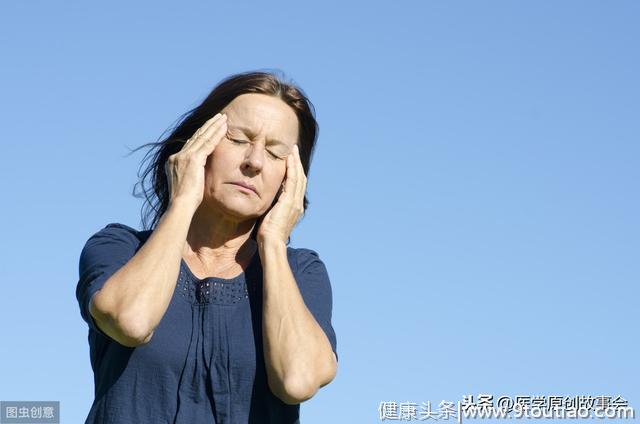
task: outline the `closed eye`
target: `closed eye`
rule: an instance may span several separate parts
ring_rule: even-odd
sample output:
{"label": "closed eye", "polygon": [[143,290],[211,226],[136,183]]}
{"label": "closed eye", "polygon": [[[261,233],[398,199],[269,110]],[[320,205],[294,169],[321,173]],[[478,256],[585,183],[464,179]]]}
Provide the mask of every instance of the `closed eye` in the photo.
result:
{"label": "closed eye", "polygon": [[[250,142],[239,140],[228,138],[235,144],[246,144]],[[268,150],[267,151],[272,158],[275,159],[279,160],[283,160],[283,158],[281,158],[275,154]]]}

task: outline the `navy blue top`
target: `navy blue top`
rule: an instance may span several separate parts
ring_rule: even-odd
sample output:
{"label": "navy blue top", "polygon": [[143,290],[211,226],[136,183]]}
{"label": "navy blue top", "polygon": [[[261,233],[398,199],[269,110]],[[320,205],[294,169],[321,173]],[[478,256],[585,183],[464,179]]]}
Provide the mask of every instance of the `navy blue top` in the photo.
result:
{"label": "navy blue top", "polygon": [[[85,423],[190,424],[299,423],[299,405],[288,405],[272,394],[267,383],[262,340],[262,266],[257,252],[244,272],[231,279],[211,277],[199,280],[181,259],[179,276],[168,308],[148,343],[135,348],[123,346],[101,331],[88,311],[90,299],[103,285],[105,281],[131,258],[149,237],[151,230],[139,231],[121,223],[111,223],[89,238],[81,253],[79,263],[79,280],[75,291],[82,317],[89,326],[90,361],[94,373],[95,397]],[[304,302],[326,335],[336,355],[336,336],[331,323],[332,292],[327,270],[316,252],[310,249],[287,247],[288,260]]]}

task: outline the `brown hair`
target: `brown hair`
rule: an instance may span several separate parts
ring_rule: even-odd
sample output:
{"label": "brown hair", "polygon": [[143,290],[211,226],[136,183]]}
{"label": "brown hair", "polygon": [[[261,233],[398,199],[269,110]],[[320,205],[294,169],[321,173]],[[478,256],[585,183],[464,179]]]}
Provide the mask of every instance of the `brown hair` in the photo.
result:
{"label": "brown hair", "polygon": [[[298,143],[301,163],[308,178],[310,164],[319,130],[315,115],[314,107],[301,88],[284,80],[284,76],[278,76],[273,72],[251,71],[230,76],[221,81],[198,106],[182,115],[166,138],[161,139],[168,130],[160,136],[161,141],[145,144],[131,151],[133,152],[145,147],[150,147],[141,164],[138,173],[139,181],[134,185],[133,196],[145,199],[141,212],[143,229],[154,229],[169,206],[170,197],[167,177],[165,173],[165,164],[169,156],[181,150],[185,142],[208,120],[219,112],[239,95],[249,93],[258,93],[277,97],[291,107],[297,116],[299,124],[299,138]],[[256,239],[258,228],[267,212],[258,218],[251,235],[251,239]],[[305,193],[303,204],[303,208],[305,212],[309,203]],[[277,203],[280,191],[269,208],[269,210]],[[151,186],[147,187],[146,179],[151,178]],[[143,165],[150,159],[148,167]]]}

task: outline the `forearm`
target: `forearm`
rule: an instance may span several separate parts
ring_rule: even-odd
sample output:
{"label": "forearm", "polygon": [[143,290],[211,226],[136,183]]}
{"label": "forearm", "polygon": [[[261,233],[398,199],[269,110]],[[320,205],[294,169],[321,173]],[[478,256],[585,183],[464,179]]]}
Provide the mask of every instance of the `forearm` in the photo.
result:
{"label": "forearm", "polygon": [[97,323],[105,325],[107,334],[127,340],[137,340],[141,343],[148,341],[167,309],[174,291],[185,242],[193,213],[190,208],[179,203],[173,203],[167,210],[146,242],[130,260],[107,280],[101,289],[93,298],[93,309]]}
{"label": "forearm", "polygon": [[269,385],[274,393],[287,403],[298,403],[312,397],[317,390],[333,379],[336,371],[335,359],[329,340],[305,304],[288,262],[286,245],[281,241],[259,241],[259,249],[263,270],[263,344]]}

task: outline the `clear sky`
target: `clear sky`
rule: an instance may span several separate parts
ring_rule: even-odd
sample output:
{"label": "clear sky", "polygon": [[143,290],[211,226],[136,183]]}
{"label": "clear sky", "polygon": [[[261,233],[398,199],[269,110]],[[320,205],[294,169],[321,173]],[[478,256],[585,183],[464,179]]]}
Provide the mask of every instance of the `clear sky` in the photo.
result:
{"label": "clear sky", "polygon": [[94,396],[85,323],[81,319],[75,296],[80,251],[89,236],[112,221],[140,228],[140,200],[131,195],[142,152],[127,157],[128,149],[156,140],[183,113],[198,104],[221,79],[235,72],[278,69],[305,90],[315,106],[321,131],[308,179],[309,210],[292,235],[291,246],[316,249],[327,266],[334,291],[333,319],[340,361],[336,379],[300,408],[303,423],[376,423],[380,402],[459,401],[466,394],[521,395],[622,395],[640,413],[638,307],[640,275],[640,104],[640,3],[636,1],[557,1],[245,2],[6,1],[0,2],[0,119],[3,149],[0,290],[0,400],[60,400],[63,423],[83,422]]}

